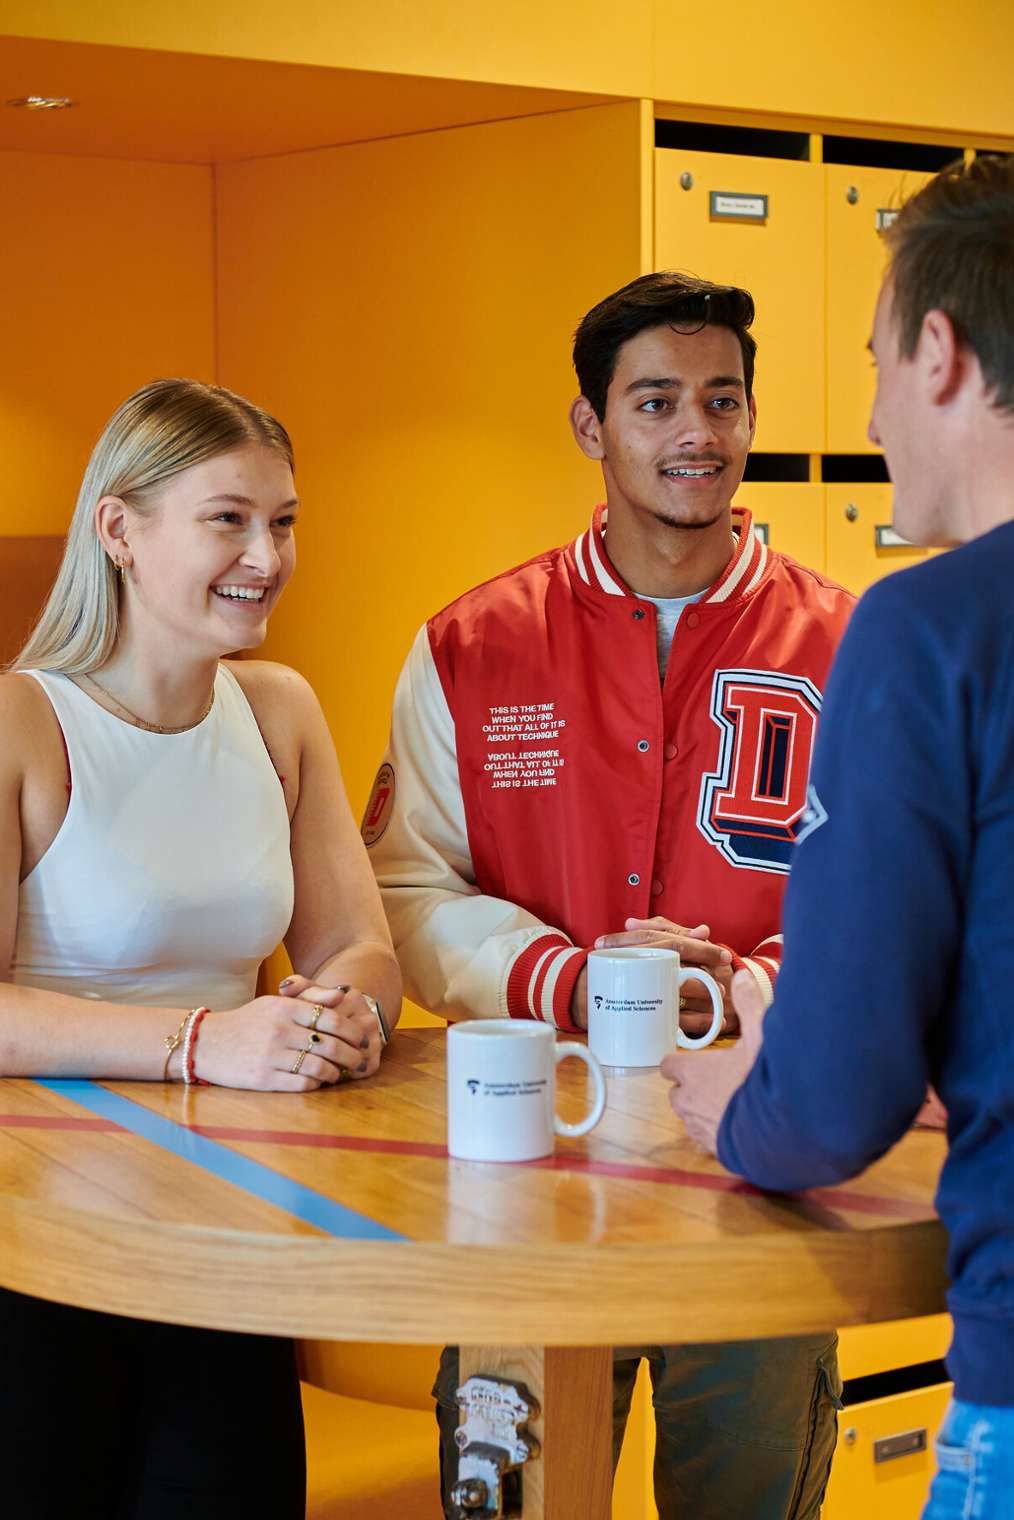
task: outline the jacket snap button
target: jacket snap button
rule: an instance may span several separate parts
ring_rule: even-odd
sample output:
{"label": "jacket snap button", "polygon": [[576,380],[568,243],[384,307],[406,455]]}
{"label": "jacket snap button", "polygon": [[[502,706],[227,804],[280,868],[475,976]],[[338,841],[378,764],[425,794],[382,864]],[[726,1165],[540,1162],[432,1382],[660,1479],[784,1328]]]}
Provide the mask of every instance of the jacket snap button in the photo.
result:
{"label": "jacket snap button", "polygon": [[653,880],[651,887],[651,896],[659,896],[663,891],[663,882],[657,878]]}
{"label": "jacket snap button", "polygon": [[634,620],[643,620],[645,616],[645,613],[643,609],[638,608],[633,611],[632,616]]}
{"label": "jacket snap button", "polygon": [[637,744],[637,750],[643,753],[646,752],[650,749],[650,745],[649,741],[645,739],[641,739]]}
{"label": "jacket snap button", "polygon": [[693,628],[697,627],[700,621],[699,615],[696,613],[690,613],[686,620],[688,627]]}
{"label": "jacket snap button", "polygon": [[675,759],[678,753],[677,745],[671,743],[667,743],[664,748],[664,757],[667,762]]}
{"label": "jacket snap button", "polygon": [[629,886],[637,887],[640,883],[640,876],[636,873],[631,873],[627,878]]}

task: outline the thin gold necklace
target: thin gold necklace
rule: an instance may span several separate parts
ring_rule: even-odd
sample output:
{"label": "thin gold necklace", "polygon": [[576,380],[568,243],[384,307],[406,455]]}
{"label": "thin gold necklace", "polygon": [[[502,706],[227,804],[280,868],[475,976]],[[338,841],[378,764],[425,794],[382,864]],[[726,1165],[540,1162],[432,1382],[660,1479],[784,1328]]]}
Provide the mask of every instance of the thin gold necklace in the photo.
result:
{"label": "thin gold necklace", "polygon": [[88,683],[99,691],[123,713],[132,724],[144,730],[164,734],[179,734],[199,726],[209,714],[214,703],[214,686],[207,704],[202,713],[194,722],[179,726],[169,726],[152,723],[136,714],[90,674],[82,672]]}

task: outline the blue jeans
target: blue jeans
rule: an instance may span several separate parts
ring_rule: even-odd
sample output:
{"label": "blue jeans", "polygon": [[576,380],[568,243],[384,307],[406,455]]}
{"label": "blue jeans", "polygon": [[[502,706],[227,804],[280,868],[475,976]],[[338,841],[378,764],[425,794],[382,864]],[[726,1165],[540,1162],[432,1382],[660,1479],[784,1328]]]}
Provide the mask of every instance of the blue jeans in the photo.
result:
{"label": "blue jeans", "polygon": [[938,1468],[922,1520],[1014,1520],[1014,1407],[992,1407],[952,1401],[937,1439],[936,1450]]}

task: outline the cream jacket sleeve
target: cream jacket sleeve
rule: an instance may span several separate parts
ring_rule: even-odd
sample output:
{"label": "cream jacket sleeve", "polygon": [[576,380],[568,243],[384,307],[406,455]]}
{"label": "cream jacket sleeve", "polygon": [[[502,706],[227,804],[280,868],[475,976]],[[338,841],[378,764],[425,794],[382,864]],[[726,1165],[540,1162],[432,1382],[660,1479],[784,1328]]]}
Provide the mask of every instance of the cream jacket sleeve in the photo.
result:
{"label": "cream jacket sleeve", "polygon": [[480,892],[473,872],[455,748],[455,728],[424,627],[419,632],[399,678],[394,703],[390,743],[364,817],[363,830],[409,997],[422,1006],[451,1020],[464,1017],[528,1017],[573,1029],[569,1013],[571,993],[587,953],[518,905]]}

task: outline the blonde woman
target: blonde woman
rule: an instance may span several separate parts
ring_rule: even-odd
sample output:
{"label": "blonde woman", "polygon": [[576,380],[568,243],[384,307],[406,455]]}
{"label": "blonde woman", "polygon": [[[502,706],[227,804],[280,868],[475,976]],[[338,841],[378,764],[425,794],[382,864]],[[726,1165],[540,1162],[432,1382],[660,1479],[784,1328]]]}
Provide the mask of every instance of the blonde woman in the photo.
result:
{"label": "blonde woman", "polygon": [[[0,987],[0,1075],[189,1081],[300,1093],[374,1073],[400,1004],[400,980],[384,918],[320,708],[307,683],[283,666],[222,656],[257,647],[294,566],[297,507],[290,439],[278,421],[231,392],[185,380],[163,380],[129,397],[106,426],[86,471],[57,583],[31,637],[0,686],[0,958],[9,971]],[[292,1347],[283,1342],[115,1319],[1,1294],[2,1430],[8,1466],[33,1473],[33,1514],[126,1520],[303,1514],[302,1432]],[[255,997],[259,964],[283,936],[297,974],[281,996]]]}

